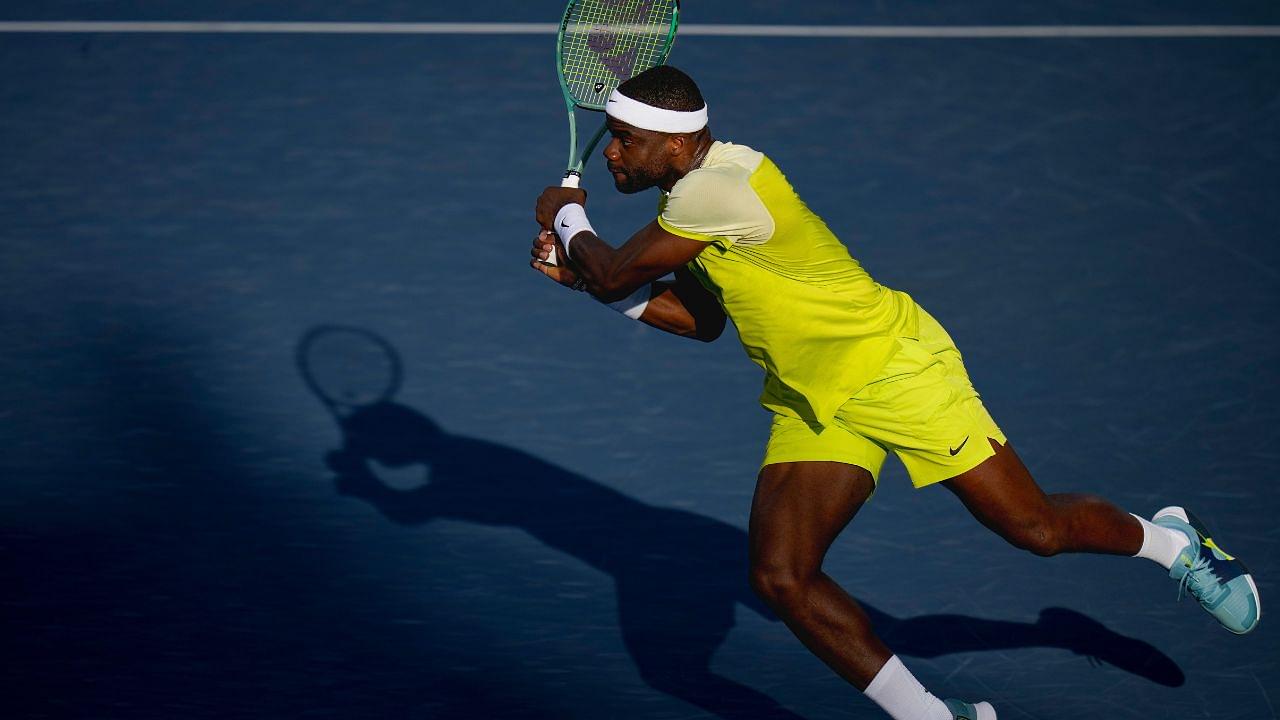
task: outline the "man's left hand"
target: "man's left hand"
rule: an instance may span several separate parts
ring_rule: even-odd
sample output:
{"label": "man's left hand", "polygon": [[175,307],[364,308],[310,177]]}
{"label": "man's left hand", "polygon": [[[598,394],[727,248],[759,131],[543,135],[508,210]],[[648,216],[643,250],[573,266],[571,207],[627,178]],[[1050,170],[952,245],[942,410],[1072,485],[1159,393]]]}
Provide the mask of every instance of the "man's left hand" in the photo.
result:
{"label": "man's left hand", "polygon": [[568,188],[557,186],[553,186],[545,189],[537,200],[535,211],[535,220],[542,228],[554,231],[554,221],[556,216],[565,205],[578,204],[585,206],[586,200],[586,194],[584,190],[577,188]]}

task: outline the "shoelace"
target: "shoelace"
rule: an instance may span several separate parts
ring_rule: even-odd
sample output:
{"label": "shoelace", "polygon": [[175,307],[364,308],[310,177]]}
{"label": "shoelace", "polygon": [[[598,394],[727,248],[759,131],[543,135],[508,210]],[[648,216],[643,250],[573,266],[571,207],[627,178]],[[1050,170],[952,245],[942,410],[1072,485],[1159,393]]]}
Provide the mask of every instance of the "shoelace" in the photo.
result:
{"label": "shoelace", "polygon": [[1179,589],[1178,600],[1181,601],[1187,592],[1203,603],[1212,603],[1226,591],[1220,579],[1210,567],[1210,562],[1202,556],[1197,556],[1191,567],[1183,576],[1179,583]]}

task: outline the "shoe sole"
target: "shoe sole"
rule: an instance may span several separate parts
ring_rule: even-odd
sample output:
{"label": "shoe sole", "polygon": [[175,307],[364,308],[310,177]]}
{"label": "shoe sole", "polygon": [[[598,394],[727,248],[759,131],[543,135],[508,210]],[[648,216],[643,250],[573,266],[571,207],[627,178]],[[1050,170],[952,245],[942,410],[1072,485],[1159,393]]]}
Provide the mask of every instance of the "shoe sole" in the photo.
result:
{"label": "shoe sole", "polygon": [[[1152,521],[1167,516],[1172,516],[1191,526],[1201,537],[1208,538],[1212,537],[1202,522],[1183,508],[1178,506],[1170,506],[1160,510],[1153,516]],[[1253,626],[1247,630],[1239,632],[1223,626],[1228,631],[1238,635],[1247,634],[1256,628],[1262,617],[1260,594],[1252,577],[1247,568],[1242,562],[1235,560],[1245,571],[1243,575],[1252,592],[1257,613]]]}

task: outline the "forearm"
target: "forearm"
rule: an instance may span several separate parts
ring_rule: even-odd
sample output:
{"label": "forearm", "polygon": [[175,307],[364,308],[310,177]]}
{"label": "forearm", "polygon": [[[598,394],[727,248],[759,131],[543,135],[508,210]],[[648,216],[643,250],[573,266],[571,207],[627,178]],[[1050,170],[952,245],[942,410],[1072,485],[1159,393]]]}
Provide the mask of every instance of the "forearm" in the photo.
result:
{"label": "forearm", "polygon": [[637,262],[634,253],[629,253],[626,246],[615,249],[603,241],[592,232],[583,232],[573,238],[569,252],[570,258],[581,279],[585,281],[587,291],[602,302],[609,303],[625,298],[644,285],[665,274],[667,269],[659,267],[650,267]]}
{"label": "forearm", "polygon": [[592,295],[605,302],[612,302],[625,297],[648,283],[682,267],[706,247],[703,243],[669,234],[655,220],[643,227],[617,249],[602,241],[588,220],[582,206],[570,203],[560,208],[554,220],[555,229],[579,278]]}
{"label": "forearm", "polygon": [[[625,299],[659,278],[674,272],[678,275],[707,247],[706,243],[667,232],[656,219],[643,227],[620,247],[615,249],[600,239],[587,219],[584,208],[576,203],[557,205],[560,189],[550,188],[540,197],[536,218],[545,227],[553,228],[561,243],[564,257],[581,287],[602,302],[611,304]],[[696,327],[698,322],[690,326],[679,317],[679,311],[668,306],[669,298],[657,302],[652,316],[663,330],[674,331]],[[674,301],[685,306],[696,319],[699,314],[697,309],[688,305],[681,290],[674,290]],[[690,277],[676,285],[693,287],[705,294],[700,285]]]}

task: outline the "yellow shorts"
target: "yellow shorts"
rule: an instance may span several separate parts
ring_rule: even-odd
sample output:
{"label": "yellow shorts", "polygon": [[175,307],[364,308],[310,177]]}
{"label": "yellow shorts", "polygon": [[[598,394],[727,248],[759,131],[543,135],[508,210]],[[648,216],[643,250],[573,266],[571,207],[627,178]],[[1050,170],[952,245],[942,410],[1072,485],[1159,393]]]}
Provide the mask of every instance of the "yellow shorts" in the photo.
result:
{"label": "yellow shorts", "polygon": [[943,327],[921,308],[919,338],[901,338],[902,348],[886,365],[878,377],[840,407],[832,424],[814,429],[800,419],[775,414],[763,464],[805,461],[837,461],[866,468],[876,480],[889,450],[900,458],[916,488],[959,476],[995,454],[988,437],[1006,445],[1007,438],[986,411],[965,370],[960,353]]}

